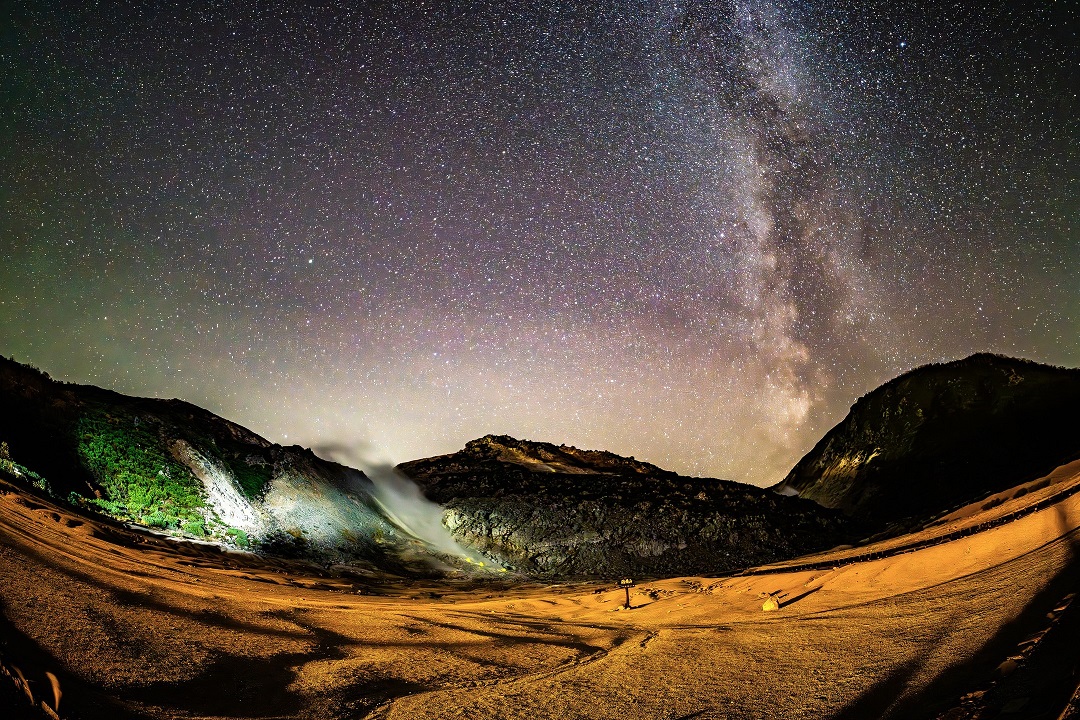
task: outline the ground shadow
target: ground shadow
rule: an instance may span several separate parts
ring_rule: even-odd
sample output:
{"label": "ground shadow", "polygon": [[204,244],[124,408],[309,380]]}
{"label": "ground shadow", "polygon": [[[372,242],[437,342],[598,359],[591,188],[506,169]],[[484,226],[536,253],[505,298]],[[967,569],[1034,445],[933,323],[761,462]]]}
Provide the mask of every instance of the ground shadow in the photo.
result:
{"label": "ground shadow", "polygon": [[794,596],[784,598],[784,599],[778,602],[778,608],[784,608],[797,602],[821,590],[821,586],[817,586]]}
{"label": "ground shadow", "polygon": [[[998,666],[1005,658],[1016,652],[1018,644],[1047,623],[1047,616],[1067,594],[1080,592],[1080,529],[1071,529],[1063,508],[1057,507],[1059,529],[1068,544],[1068,557],[1062,567],[1028,603],[1018,616],[1004,625],[971,657],[962,659],[944,671],[920,691],[906,698],[900,698],[906,684],[921,664],[913,660],[862,695],[835,716],[835,720],[856,720],[869,717],[893,718],[899,720],[934,718],[944,712],[960,705],[961,697],[970,692],[985,687],[993,677]],[[1057,683],[1048,683],[1040,700],[1045,705],[1062,710],[1076,688],[1075,679],[1076,658],[1074,650],[1067,653]],[[1075,632],[1080,640],[1080,628],[1073,628],[1071,622],[1065,631]],[[1032,552],[1044,552],[1057,539]],[[1065,643],[1069,648],[1076,648],[1073,643]]]}
{"label": "ground shadow", "polygon": [[914,660],[903,665],[888,676],[880,680],[864,693],[834,716],[834,720],[866,720],[870,718],[882,718],[889,707],[902,692],[904,688],[920,667],[920,661]]}
{"label": "ground shadow", "polygon": [[[59,660],[24,633],[18,630],[5,613],[5,601],[0,598],[0,659],[6,667],[17,667],[27,680],[36,703],[44,699],[51,707],[54,703],[50,684],[44,673],[51,672],[58,678],[63,695],[59,707],[61,717],[82,720],[114,720],[119,717],[134,720],[148,720],[149,716],[128,709],[111,697],[67,670]],[[4,717],[45,718],[45,714],[30,703],[29,698],[19,691],[7,692],[13,686],[6,682],[7,678],[0,678],[4,685],[4,692],[0,693],[0,703],[11,697],[11,704],[4,707]]]}

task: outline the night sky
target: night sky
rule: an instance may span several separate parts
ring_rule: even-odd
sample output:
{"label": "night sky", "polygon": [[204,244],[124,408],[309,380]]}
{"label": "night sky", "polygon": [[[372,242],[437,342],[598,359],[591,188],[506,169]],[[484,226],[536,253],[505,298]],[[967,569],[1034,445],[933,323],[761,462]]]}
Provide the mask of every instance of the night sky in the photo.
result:
{"label": "night sky", "polygon": [[1080,365],[1080,10],[1075,2],[780,2],[534,3],[333,3],[314,10],[297,3],[7,3],[0,26],[0,351],[62,379],[195,402],[283,444],[344,444],[371,458],[399,461],[449,452],[488,432],[610,450],[683,473],[774,483],[868,390],[914,366],[988,350],[1071,367]]}

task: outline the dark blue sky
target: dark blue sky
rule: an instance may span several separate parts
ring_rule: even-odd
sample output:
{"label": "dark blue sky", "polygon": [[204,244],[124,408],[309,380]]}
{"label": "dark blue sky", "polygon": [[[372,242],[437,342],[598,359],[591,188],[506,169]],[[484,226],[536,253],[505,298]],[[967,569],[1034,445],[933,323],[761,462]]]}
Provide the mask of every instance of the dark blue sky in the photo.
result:
{"label": "dark blue sky", "polygon": [[0,351],[64,378],[143,395],[178,396],[203,405],[282,443],[350,443],[397,461],[454,450],[473,437],[494,432],[631,454],[678,471],[765,483],[777,481],[862,393],[909,367],[987,350],[1080,366],[1080,150],[1077,11],[1070,2],[1020,4],[811,2],[617,3],[604,10],[560,3],[376,3],[364,10],[336,2],[314,11],[291,4],[150,4],[85,8],[56,3],[16,3],[2,36],[0,116]]}

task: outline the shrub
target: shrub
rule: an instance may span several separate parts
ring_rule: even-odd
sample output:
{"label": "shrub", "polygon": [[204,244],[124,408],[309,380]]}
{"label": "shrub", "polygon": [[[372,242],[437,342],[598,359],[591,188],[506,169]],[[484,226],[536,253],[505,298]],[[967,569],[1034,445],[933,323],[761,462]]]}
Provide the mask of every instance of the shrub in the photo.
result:
{"label": "shrub", "polygon": [[148,423],[125,417],[113,417],[101,411],[91,411],[82,417],[77,426],[78,452],[83,463],[102,487],[105,498],[92,500],[91,504],[111,515],[143,524],[166,528],[174,528],[202,522],[202,510],[205,506],[202,484],[188,469],[173,458],[163,449],[160,437],[151,431]]}
{"label": "shrub", "polygon": [[243,529],[231,527],[226,530],[226,535],[234,539],[236,545],[242,548],[247,548],[250,544],[249,538],[247,534]]}
{"label": "shrub", "polygon": [[271,468],[260,465],[252,465],[240,459],[236,459],[229,463],[238,482],[243,492],[248,498],[253,500],[262,496],[270,482],[272,477]]}
{"label": "shrub", "polygon": [[203,537],[207,535],[207,530],[205,522],[201,517],[197,519],[190,519],[183,522],[182,528],[184,532],[199,537]]}
{"label": "shrub", "polygon": [[150,527],[155,527],[163,529],[168,529],[175,526],[175,519],[170,518],[160,511],[155,511],[143,517],[143,522]]}
{"label": "shrub", "polygon": [[46,479],[32,470],[12,460],[7,452],[7,447],[6,443],[0,443],[0,470],[8,473],[16,478],[27,481],[35,488],[49,495],[53,495],[51,487]]}

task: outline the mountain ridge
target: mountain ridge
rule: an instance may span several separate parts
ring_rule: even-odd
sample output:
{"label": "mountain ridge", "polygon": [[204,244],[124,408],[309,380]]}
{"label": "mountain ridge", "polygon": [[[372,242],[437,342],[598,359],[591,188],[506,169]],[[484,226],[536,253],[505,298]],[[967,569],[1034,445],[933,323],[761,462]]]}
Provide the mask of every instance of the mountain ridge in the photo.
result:
{"label": "mountain ridge", "polygon": [[978,353],[959,360],[921,366],[908,371],[858,398],[842,421],[828,431],[773,490],[793,493],[875,523],[899,522],[907,517],[916,519],[1039,476],[1080,455],[1080,370],[1057,367],[991,353]]}
{"label": "mountain ridge", "polygon": [[444,555],[424,547],[424,543],[390,521],[379,504],[374,483],[360,471],[317,457],[310,449],[275,444],[244,427],[183,400],[132,397],[99,387],[54,381],[45,372],[0,357],[0,400],[7,411],[0,415],[0,433],[9,474],[34,474],[53,496],[83,509],[170,534],[287,556],[308,557],[325,563],[348,562],[373,572],[410,573],[452,568]]}
{"label": "mountain ridge", "polygon": [[671,575],[721,572],[830,547],[848,541],[854,528],[838,514],[798,498],[783,497],[759,487],[726,480],[683,476],[648,463],[602,451],[580,450],[571,446],[520,440],[504,435],[488,435],[470,442],[459,452],[400,464],[398,469],[419,484],[427,496],[445,507],[444,521],[458,541],[497,556],[512,567],[528,574],[552,576],[615,576],[621,574]]}
{"label": "mountain ridge", "polygon": [[[183,400],[130,397],[107,389],[55,381],[39,370],[0,357],[0,467],[81,508],[170,533],[278,554],[357,564],[377,573],[446,572],[488,560],[525,575],[553,578],[720,573],[817,551],[893,527],[914,527],[958,505],[1022,482],[1080,455],[1080,372],[982,352],[962,360],[914,368],[859,398],[843,421],[829,431],[777,486],[768,489],[720,479],[683,476],[630,456],[497,435],[479,437],[457,452],[403,463],[396,469],[415,483],[435,506],[413,489],[401,494],[396,476],[381,479],[319,457],[307,447],[277,445],[240,425]],[[447,541],[420,537],[415,529],[434,525]],[[406,505],[393,508],[386,504],[402,496]],[[415,523],[406,513],[428,513]]]}
{"label": "mountain ridge", "polygon": [[[607,452],[491,435],[472,441],[460,453],[404,463],[433,501],[456,500],[441,509],[401,489],[394,477],[374,479],[297,446],[282,447],[233,422],[183,400],[129,397],[106,389],[54,381],[44,373],[3,358],[0,362],[0,399],[10,411],[0,418],[0,439],[8,442],[9,462],[48,480],[54,495],[82,508],[169,533],[279,554],[305,556],[325,562],[355,562],[380,572],[411,572],[422,566],[476,570],[462,559],[474,552],[522,574],[546,577],[599,577],[629,572],[654,576],[696,570],[716,572],[826,547],[848,537],[841,515],[803,500],[781,498],[760,488],[729,481],[684,477],[645,462]],[[415,535],[416,528],[431,525],[406,516],[406,512],[436,513],[434,521],[448,529],[462,550],[456,558],[447,556],[445,545]],[[509,487],[515,480],[530,479],[524,494]],[[472,486],[472,497],[456,482],[464,476]],[[479,497],[477,480],[487,484]]]}

